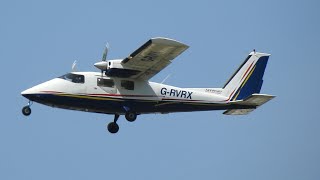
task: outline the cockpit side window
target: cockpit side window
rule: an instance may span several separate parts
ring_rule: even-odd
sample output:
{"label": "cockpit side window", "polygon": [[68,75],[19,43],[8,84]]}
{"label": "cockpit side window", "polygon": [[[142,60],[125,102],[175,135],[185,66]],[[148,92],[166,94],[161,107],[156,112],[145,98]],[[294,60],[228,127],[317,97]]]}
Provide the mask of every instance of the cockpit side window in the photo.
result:
{"label": "cockpit side window", "polygon": [[75,83],[84,83],[85,81],[84,75],[72,74],[73,73],[68,73],[64,75],[59,77],[59,78]]}

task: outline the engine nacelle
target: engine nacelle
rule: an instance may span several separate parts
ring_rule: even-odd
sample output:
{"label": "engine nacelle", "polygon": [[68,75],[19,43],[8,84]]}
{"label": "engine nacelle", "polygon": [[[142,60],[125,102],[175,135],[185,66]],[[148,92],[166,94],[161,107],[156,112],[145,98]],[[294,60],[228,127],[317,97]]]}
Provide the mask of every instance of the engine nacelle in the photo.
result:
{"label": "engine nacelle", "polygon": [[101,61],[94,64],[94,66],[103,71],[105,71],[112,68],[121,68],[119,69],[123,68],[123,67],[121,63],[122,60],[121,59],[119,60],[115,60]]}
{"label": "engine nacelle", "polygon": [[101,70],[101,71],[105,71],[105,75],[109,76],[110,77],[115,77],[126,78],[130,77],[139,73],[140,71],[132,69],[131,69],[128,67],[124,67],[122,63],[122,59],[117,59],[115,60],[101,61],[94,64],[94,66]]}

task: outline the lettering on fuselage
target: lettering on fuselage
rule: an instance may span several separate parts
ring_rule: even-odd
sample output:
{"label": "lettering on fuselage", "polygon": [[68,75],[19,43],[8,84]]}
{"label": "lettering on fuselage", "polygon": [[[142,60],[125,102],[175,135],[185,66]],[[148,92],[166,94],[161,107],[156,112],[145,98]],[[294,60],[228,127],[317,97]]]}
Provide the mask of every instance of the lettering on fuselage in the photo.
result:
{"label": "lettering on fuselage", "polygon": [[221,90],[209,89],[205,89],[205,92],[219,94],[223,93],[222,92]]}
{"label": "lettering on fuselage", "polygon": [[174,97],[189,99],[192,99],[192,96],[193,92],[192,92],[181,90],[172,89],[162,88],[160,92],[161,94],[162,95]]}

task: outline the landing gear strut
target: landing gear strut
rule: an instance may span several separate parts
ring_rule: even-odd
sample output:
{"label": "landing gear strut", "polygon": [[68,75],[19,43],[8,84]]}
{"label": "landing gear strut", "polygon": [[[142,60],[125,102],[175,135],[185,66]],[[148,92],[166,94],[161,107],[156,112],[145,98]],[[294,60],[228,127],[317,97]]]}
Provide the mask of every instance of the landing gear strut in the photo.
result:
{"label": "landing gear strut", "polygon": [[29,101],[28,105],[22,108],[22,111],[23,115],[28,116],[30,115],[32,111],[31,110],[30,106],[32,105],[32,101]]}
{"label": "landing gear strut", "polygon": [[115,114],[114,121],[109,123],[107,127],[107,128],[110,133],[114,133],[113,134],[118,132],[119,130],[119,125],[116,123],[119,117],[119,115],[117,114]]}

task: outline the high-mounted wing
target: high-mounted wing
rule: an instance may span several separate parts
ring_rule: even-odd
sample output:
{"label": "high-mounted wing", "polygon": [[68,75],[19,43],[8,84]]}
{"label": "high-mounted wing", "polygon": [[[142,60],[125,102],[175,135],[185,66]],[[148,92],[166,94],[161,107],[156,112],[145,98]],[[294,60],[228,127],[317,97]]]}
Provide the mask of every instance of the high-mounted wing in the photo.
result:
{"label": "high-mounted wing", "polygon": [[121,63],[124,69],[123,70],[127,69],[132,72],[129,78],[148,80],[159,72],[171,63],[171,61],[179,55],[188,48],[188,46],[180,42],[171,39],[165,38],[152,38],[126,58],[121,61]]}

